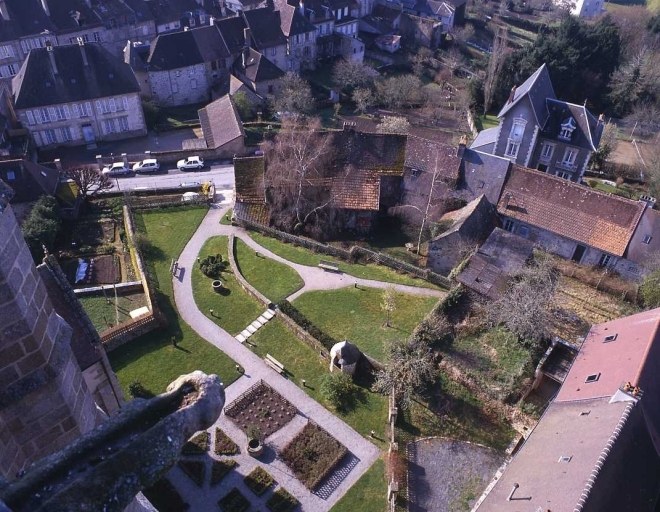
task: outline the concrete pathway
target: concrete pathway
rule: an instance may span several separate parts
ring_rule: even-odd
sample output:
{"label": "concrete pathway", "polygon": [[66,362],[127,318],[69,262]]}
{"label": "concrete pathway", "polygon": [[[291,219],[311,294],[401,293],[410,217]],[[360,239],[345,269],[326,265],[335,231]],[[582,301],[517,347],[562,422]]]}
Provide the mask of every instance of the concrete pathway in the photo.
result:
{"label": "concrete pathway", "polygon": [[[212,208],[186,246],[178,259],[179,268],[187,269],[173,280],[175,301],[180,315],[200,336],[235,360],[245,371],[244,375],[226,389],[228,402],[262,379],[298,408],[299,413],[304,417],[314,421],[343,443],[358,460],[356,465],[328,498],[324,499],[310,493],[291,475],[287,467],[275,458],[266,468],[273,474],[278,467],[281,472],[275,477],[293,494],[301,501],[303,511],[326,512],[354,484],[379,456],[378,448],[310,397],[294,383],[277,374],[264,363],[262,359],[209,319],[198,309],[194,301],[190,271],[204,242],[211,236],[228,234],[227,226],[220,225],[219,220],[225,212],[226,208]],[[202,493],[186,492],[186,500],[192,500],[193,494],[195,503],[190,502],[193,510],[214,510],[217,506],[215,493]],[[218,422],[229,431],[228,418],[221,416]],[[236,441],[239,434],[235,431],[228,434]],[[249,462],[245,461],[246,470]],[[265,253],[262,247],[259,251]]]}

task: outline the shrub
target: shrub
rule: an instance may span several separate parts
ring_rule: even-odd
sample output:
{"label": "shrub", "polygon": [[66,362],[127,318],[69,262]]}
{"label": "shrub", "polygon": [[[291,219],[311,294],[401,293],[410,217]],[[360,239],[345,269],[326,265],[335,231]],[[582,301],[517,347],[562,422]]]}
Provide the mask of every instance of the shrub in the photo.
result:
{"label": "shrub", "polygon": [[138,232],[134,233],[132,238],[133,246],[142,254],[147,254],[151,250],[152,246],[151,242],[147,236],[143,233]]}
{"label": "shrub", "polygon": [[296,498],[283,488],[278,488],[266,503],[267,508],[272,512],[293,512],[299,504]]}
{"label": "shrub", "polygon": [[185,503],[176,489],[167,479],[163,478],[154,483],[151,487],[143,489],[143,493],[159,512],[181,512],[189,509],[189,505]]}
{"label": "shrub", "polygon": [[210,437],[208,432],[205,431],[197,433],[191,438],[186,442],[182,448],[182,454],[187,455],[200,455],[205,453],[208,451],[210,442]]}
{"label": "shrub", "polygon": [[201,260],[199,264],[201,272],[206,276],[212,279],[218,279],[221,277],[221,273],[226,270],[229,262],[223,261],[222,255],[218,254],[214,255],[210,255]]}
{"label": "shrub", "polygon": [[40,263],[44,255],[43,246],[52,251],[61,223],[58,204],[52,196],[41,196],[32,209],[22,225],[23,235],[35,262]]}
{"label": "shrub", "polygon": [[272,486],[275,482],[271,475],[261,467],[257,467],[243,479],[247,487],[258,496],[261,496],[266,490]]}
{"label": "shrub", "polygon": [[220,429],[221,428],[216,427],[215,434],[215,446],[214,450],[217,455],[234,455],[240,452],[238,445],[234,441],[229,438],[225,432]]}
{"label": "shrub", "polygon": [[410,344],[421,344],[429,347],[433,346],[438,348],[446,346],[452,342],[452,327],[446,316],[442,313],[438,314],[432,311],[415,329],[410,339]]}
{"label": "shrub", "polygon": [[647,275],[640,287],[640,291],[644,305],[647,307],[651,308],[660,306],[660,270],[657,270]]}
{"label": "shrub", "polygon": [[321,395],[337,409],[341,409],[347,403],[352,401],[357,389],[353,383],[352,379],[348,374],[338,371],[323,376],[320,388]]}
{"label": "shrub", "polygon": [[128,389],[130,394],[132,398],[141,398],[148,399],[153,397],[156,395],[142,385],[141,382],[136,380],[130,383]]}
{"label": "shrub", "polygon": [[218,504],[223,512],[243,512],[247,511],[250,507],[250,503],[240,492],[237,488],[233,488],[225,497],[218,501]]}
{"label": "shrub", "polygon": [[204,482],[205,474],[205,464],[203,461],[193,460],[183,460],[178,462],[178,465],[183,471],[197,486],[202,487]]}
{"label": "shrub", "polygon": [[232,459],[219,460],[221,461],[214,460],[212,461],[211,472],[211,478],[210,485],[212,486],[216,485],[221,482],[224,477],[233,469],[239,464],[236,461]]}
{"label": "shrub", "polygon": [[598,184],[599,183],[595,180],[588,180],[588,183],[589,187],[594,188],[596,188]]}

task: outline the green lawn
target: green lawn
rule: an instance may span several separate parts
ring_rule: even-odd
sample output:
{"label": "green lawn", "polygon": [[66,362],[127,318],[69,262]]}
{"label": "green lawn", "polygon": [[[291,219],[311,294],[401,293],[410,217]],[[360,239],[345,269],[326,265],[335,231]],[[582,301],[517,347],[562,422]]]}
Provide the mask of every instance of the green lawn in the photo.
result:
{"label": "green lawn", "polygon": [[[264,306],[244,292],[228,266],[221,278],[225,287],[222,293],[213,292],[211,285],[212,279],[204,276],[196,264],[192,271],[192,284],[195,301],[199,309],[209,318],[232,335],[238,334],[257,318],[265,310]],[[224,236],[219,236],[208,239],[199,254],[200,259],[212,254],[219,254],[227,261],[228,237]],[[212,308],[213,314],[209,313]]]}
{"label": "green lawn", "polygon": [[231,225],[232,209],[229,209],[222,217],[220,221],[220,224],[225,225]]}
{"label": "green lawn", "polygon": [[146,302],[144,294],[140,293],[118,295],[116,302],[113,291],[109,289],[106,293],[107,298],[102,295],[98,296],[86,296],[78,297],[80,302],[99,333],[117,324],[130,320],[130,311],[145,306]]}
{"label": "green lawn", "polygon": [[[300,340],[276,317],[255,333],[245,344],[262,357],[268,353],[283,364],[287,372],[287,377],[297,384],[313,398],[330,409],[329,404],[324,400],[319,391],[323,376],[329,372],[328,363],[320,358],[315,350]],[[371,392],[369,388],[369,383],[358,382],[359,388],[355,403],[340,411],[332,411],[339,417],[357,431],[366,437],[374,429],[379,440],[385,440],[385,429],[388,411],[388,402],[387,397]],[[305,386],[301,386],[303,378],[306,382]],[[377,444],[385,445],[376,440]]]}
{"label": "green lawn", "polygon": [[595,183],[595,189],[600,191],[617,195],[630,199],[636,200],[642,192],[625,183],[617,187],[603,181],[596,179],[591,178],[586,181],[591,187],[591,183]]}
{"label": "green lawn", "polygon": [[481,125],[483,130],[490,128],[496,127],[499,125],[499,121],[497,117],[493,115],[481,115],[477,117]]}
{"label": "green lawn", "polygon": [[[138,379],[146,388],[155,393],[163,392],[168,384],[180,375],[196,370],[219,375],[226,386],[237,378],[233,361],[199,336],[179,317],[174,302],[171,277],[169,271],[171,259],[177,257],[208,211],[204,208],[178,208],[165,210],[156,210],[136,213],[137,229],[147,235],[152,245],[146,255],[148,266],[157,279],[156,299],[169,324],[165,329],[149,333],[109,353],[109,359],[128,398],[128,385]],[[171,338],[176,337],[177,347],[172,346]]]}
{"label": "green lawn", "polygon": [[305,248],[286,243],[274,238],[265,236],[256,232],[250,232],[250,236],[258,243],[272,252],[292,262],[309,266],[317,266],[320,260],[335,262],[341,271],[346,274],[361,278],[434,289],[440,289],[439,287],[422,279],[399,273],[385,266],[374,264],[351,264],[334,257],[314,252]]}
{"label": "green lawn", "polygon": [[415,327],[431,309],[439,299],[397,293],[396,308],[392,314],[391,327],[385,327],[385,314],[381,308],[383,290],[378,289],[351,287],[332,291],[316,291],[305,293],[295,300],[294,305],[312,322],[329,334],[339,340],[348,339],[377,360],[383,360],[385,342],[389,340],[407,339]]}
{"label": "green lawn", "polygon": [[385,470],[385,465],[383,459],[378,459],[334,506],[330,512],[382,512],[387,508],[385,497],[387,486],[384,474]]}
{"label": "green lawn", "polygon": [[244,278],[271,301],[276,303],[287,297],[302,287],[304,282],[297,272],[289,266],[265,257],[259,256],[246,244],[238,238],[235,241],[235,258],[240,271]]}

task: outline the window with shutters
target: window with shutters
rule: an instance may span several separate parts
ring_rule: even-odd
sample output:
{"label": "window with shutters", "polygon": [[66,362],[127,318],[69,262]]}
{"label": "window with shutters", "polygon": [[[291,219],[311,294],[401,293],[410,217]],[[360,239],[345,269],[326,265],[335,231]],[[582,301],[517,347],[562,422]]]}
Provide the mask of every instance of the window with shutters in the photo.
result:
{"label": "window with shutters", "polygon": [[57,141],[56,135],[55,131],[51,129],[46,129],[48,130],[44,130],[43,135],[44,133],[44,139],[47,145],[48,144],[55,144]]}
{"label": "window with shutters", "polygon": [[114,98],[109,98],[111,99],[107,100],[109,104],[109,111],[114,113],[115,111],[116,113],[117,109],[116,103]]}
{"label": "window with shutters", "polygon": [[26,111],[26,115],[28,120],[28,124],[30,125],[34,125],[35,123],[35,119],[33,114],[32,111]]}
{"label": "window with shutters", "polygon": [[127,116],[123,116],[118,118],[119,127],[120,131],[129,131],[129,125],[128,118]]}
{"label": "window with shutters", "polygon": [[77,118],[82,117],[80,109],[80,106],[77,104],[73,104],[73,108],[74,116]]}
{"label": "window with shutters", "polygon": [[49,110],[46,108],[42,108],[41,111],[41,116],[43,120],[44,123],[50,122],[51,120]]}
{"label": "window with shutters", "polygon": [[87,102],[84,104],[85,110],[84,108],[85,113],[85,117],[91,117],[92,115],[92,106],[91,102]]}
{"label": "window with shutters", "polygon": [[107,119],[103,121],[103,129],[105,134],[111,134],[115,132],[116,130],[114,119]]}
{"label": "window with shutters", "polygon": [[11,76],[15,75],[17,71],[16,70],[16,66],[13,64],[8,64],[7,66],[7,70]]}
{"label": "window with shutters", "polygon": [[60,128],[60,132],[61,140],[65,142],[71,141],[72,140],[72,136],[70,128],[67,126],[68,127],[64,127]]}
{"label": "window with shutters", "polygon": [[35,109],[33,112],[35,119],[37,124],[41,124],[43,121],[41,114],[41,112],[39,109]]}
{"label": "window with shutters", "polygon": [[3,45],[1,46],[0,47],[0,58],[9,58],[14,57],[14,51],[11,45]]}

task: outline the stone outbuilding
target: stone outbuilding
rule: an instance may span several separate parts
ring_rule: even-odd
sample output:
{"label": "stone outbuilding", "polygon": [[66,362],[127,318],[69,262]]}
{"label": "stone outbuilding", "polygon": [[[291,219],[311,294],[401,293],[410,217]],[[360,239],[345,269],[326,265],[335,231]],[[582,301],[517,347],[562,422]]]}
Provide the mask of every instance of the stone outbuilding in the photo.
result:
{"label": "stone outbuilding", "polygon": [[345,340],[336,344],[331,348],[330,355],[330,371],[333,372],[335,368],[339,368],[344,373],[351,375],[355,373],[359,361],[362,355],[361,351],[353,344],[346,340]]}

